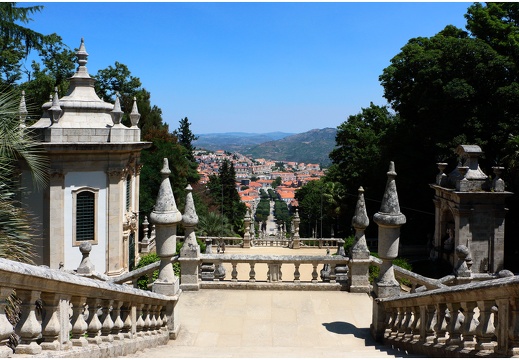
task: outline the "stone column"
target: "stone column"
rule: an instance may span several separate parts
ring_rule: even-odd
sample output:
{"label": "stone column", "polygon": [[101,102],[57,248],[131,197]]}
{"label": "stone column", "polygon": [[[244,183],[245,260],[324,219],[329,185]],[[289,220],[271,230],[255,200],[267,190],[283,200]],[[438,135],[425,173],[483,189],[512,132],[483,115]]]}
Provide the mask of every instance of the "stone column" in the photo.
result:
{"label": "stone column", "polygon": [[299,249],[300,247],[300,239],[299,230],[300,218],[298,212],[297,208],[293,220],[294,228],[293,245],[293,249]]}
{"label": "stone column", "polygon": [[364,231],[369,224],[369,220],[367,214],[364,197],[364,190],[361,186],[358,190],[359,193],[354,216],[352,220],[352,225],[355,229],[355,242],[351,250],[351,255],[349,276],[350,284],[350,292],[359,293],[369,293],[370,290],[369,277],[370,253],[367,245]]}
{"label": "stone column", "polygon": [[243,243],[243,248],[250,248],[251,246],[250,241],[251,243],[250,234],[251,218],[250,213],[248,208],[244,219],[244,223],[245,229]]}
{"label": "stone column", "polygon": [[173,257],[176,251],[176,236],[177,224],[182,220],[182,216],[177,208],[174,196],[169,179],[170,171],[167,158],[164,158],[163,169],[161,170],[162,180],[154,209],[150,216],[150,220],[156,227],[156,248],[157,254],[160,258],[159,276],[151,288],[155,292],[165,295],[173,296],[177,294],[179,290],[179,280],[175,275],[171,261],[171,257]]}
{"label": "stone column", "polygon": [[200,247],[197,242],[194,229],[198,222],[198,216],[197,216],[192,195],[192,188],[189,184],[186,189],[187,190],[185,210],[181,220],[185,230],[185,238],[184,243],[180,251],[180,256],[179,261],[181,265],[181,290],[199,290],[198,275],[200,256]]}
{"label": "stone column", "polygon": [[[400,292],[400,287],[394,276],[394,270],[392,260],[397,257],[399,244],[400,228],[406,221],[406,217],[400,211],[395,179],[396,175],[394,163],[390,162],[389,170],[387,174],[388,178],[385,191],[379,212],[374,215],[374,221],[379,226],[378,237],[378,252],[382,261],[379,278],[375,280],[374,287],[374,298],[385,298],[399,296]],[[374,301],[373,304],[373,316],[371,329],[373,337],[378,341],[382,340],[384,332],[384,326],[385,312],[383,306]]]}

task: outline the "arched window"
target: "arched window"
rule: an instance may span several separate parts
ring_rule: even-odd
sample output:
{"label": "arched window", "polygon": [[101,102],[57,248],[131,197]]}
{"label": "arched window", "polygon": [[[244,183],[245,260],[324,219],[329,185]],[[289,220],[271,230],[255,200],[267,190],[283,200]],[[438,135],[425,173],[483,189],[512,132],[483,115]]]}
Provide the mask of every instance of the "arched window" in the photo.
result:
{"label": "arched window", "polygon": [[73,191],[73,209],[74,213],[73,220],[73,246],[79,246],[82,241],[89,241],[93,244],[97,244],[97,223],[96,219],[97,213],[97,201],[98,189],[84,188]]}

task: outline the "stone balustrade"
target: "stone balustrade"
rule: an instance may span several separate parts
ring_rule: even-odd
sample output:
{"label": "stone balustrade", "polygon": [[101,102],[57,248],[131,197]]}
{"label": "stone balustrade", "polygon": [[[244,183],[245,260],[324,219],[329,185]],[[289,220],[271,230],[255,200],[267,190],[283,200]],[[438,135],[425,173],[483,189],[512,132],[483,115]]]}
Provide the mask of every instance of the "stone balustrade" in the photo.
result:
{"label": "stone balustrade", "polygon": [[289,239],[281,239],[274,237],[264,237],[266,238],[262,238],[251,240],[251,244],[252,246],[261,247],[289,247],[290,243],[293,241]]}
{"label": "stone balustrade", "polygon": [[384,307],[386,315],[383,342],[414,354],[422,354],[432,357],[500,357],[519,356],[519,276],[511,276],[503,278],[441,288],[392,298],[376,299],[377,303]]}
{"label": "stone balustrade", "polygon": [[[344,287],[348,280],[347,276],[349,259],[341,256],[300,256],[225,254],[200,254],[200,264],[213,264],[216,270],[222,265],[226,268],[224,276],[221,276],[221,272],[208,280],[200,280],[200,288],[223,288],[294,289],[301,290],[305,289],[318,290],[339,290]],[[322,269],[328,269],[325,275]]]}
{"label": "stone balustrade", "polygon": [[[167,343],[170,338],[169,324],[174,322],[173,311],[179,296],[167,296],[137,289],[127,286],[96,280],[62,271],[20,263],[0,258],[0,357],[23,356],[54,357],[113,357],[132,354],[141,349]],[[20,301],[20,319],[13,327],[6,315],[7,299],[14,293]],[[12,337],[18,338],[18,344],[14,345],[8,340]]]}
{"label": "stone balustrade", "polygon": [[299,246],[302,248],[320,248],[318,249],[330,247],[331,248],[336,248],[337,246],[337,241],[341,239],[333,238],[319,238],[321,239],[314,238],[300,238],[299,241]]}

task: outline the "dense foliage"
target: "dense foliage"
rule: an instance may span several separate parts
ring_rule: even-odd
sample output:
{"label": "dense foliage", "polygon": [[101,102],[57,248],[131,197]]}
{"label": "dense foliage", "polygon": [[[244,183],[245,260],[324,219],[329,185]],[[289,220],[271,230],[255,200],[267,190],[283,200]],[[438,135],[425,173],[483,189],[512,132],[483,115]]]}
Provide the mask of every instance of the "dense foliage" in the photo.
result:
{"label": "dense foliage", "polygon": [[246,213],[246,205],[241,200],[235,185],[236,174],[233,163],[226,159],[220,164],[218,175],[211,175],[209,178],[208,189],[213,201],[213,205],[219,206],[219,212],[227,218],[232,227],[234,232],[243,236],[244,231],[243,220]]}

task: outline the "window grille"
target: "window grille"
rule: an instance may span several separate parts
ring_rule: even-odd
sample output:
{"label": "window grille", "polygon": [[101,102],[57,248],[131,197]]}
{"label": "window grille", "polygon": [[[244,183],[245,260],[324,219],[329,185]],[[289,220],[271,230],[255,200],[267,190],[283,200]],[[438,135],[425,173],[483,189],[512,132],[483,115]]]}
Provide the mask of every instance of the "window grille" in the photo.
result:
{"label": "window grille", "polygon": [[127,213],[130,209],[131,195],[131,175],[128,175],[126,179],[126,209]]}
{"label": "window grille", "polygon": [[95,240],[95,193],[88,191],[82,191],[77,194],[76,205],[76,241]]}

